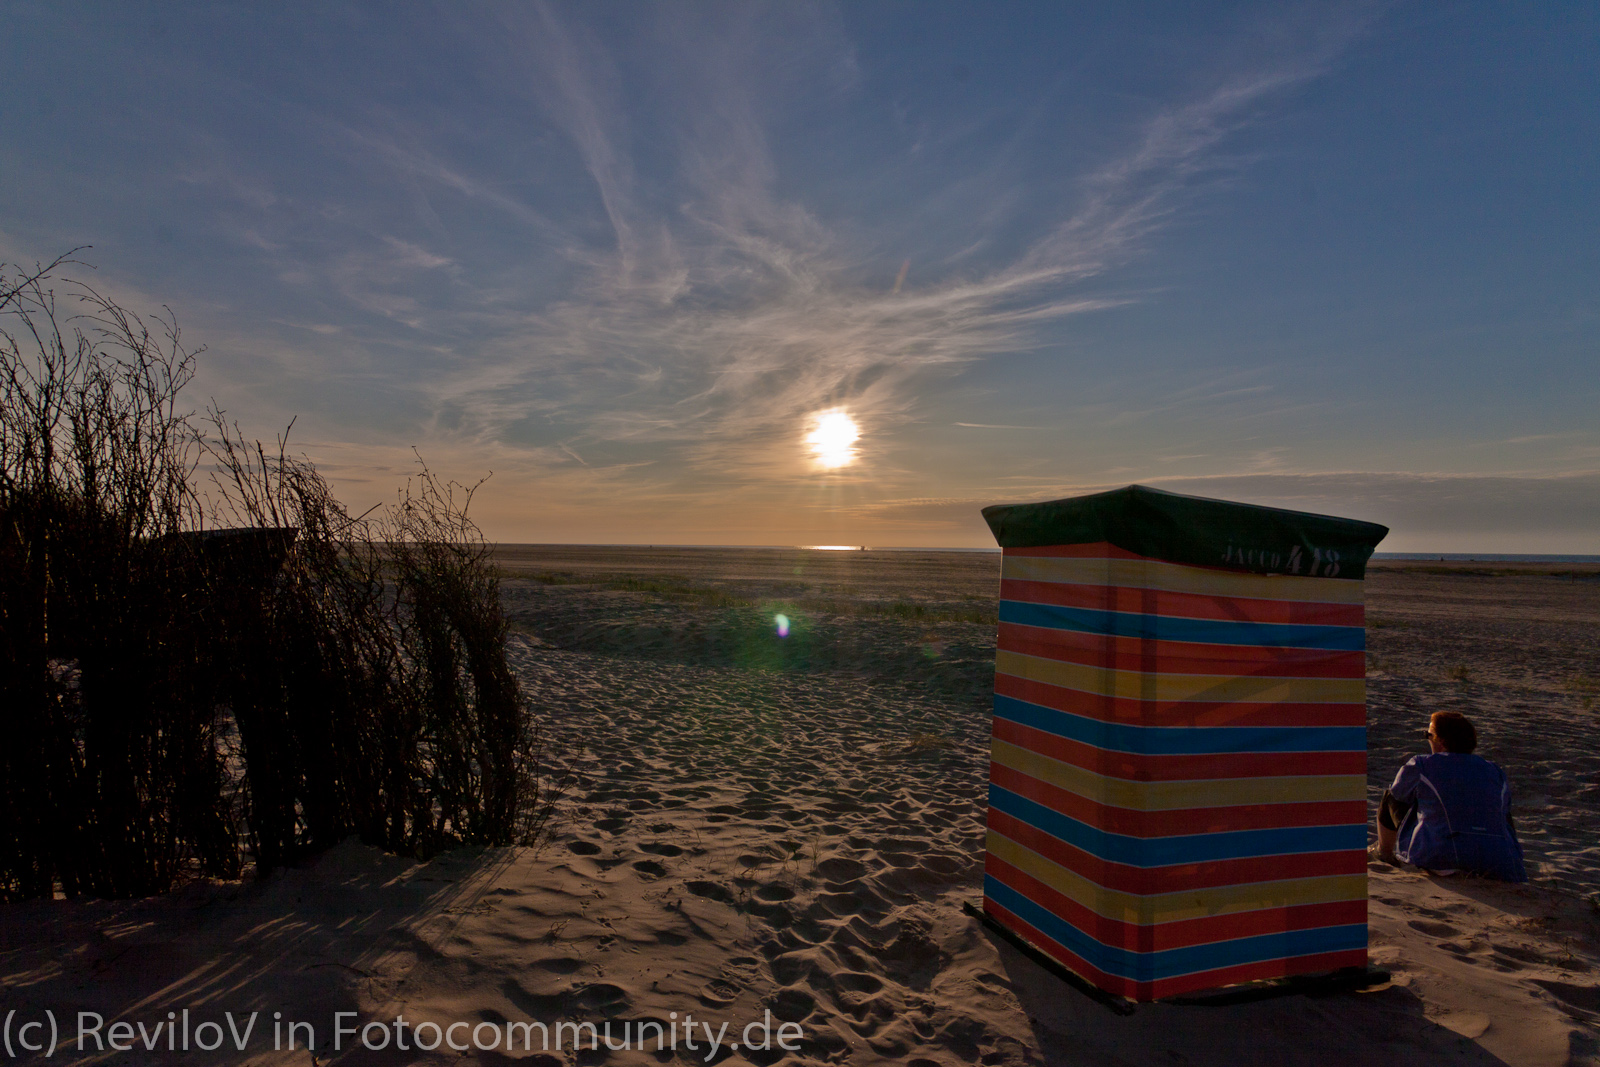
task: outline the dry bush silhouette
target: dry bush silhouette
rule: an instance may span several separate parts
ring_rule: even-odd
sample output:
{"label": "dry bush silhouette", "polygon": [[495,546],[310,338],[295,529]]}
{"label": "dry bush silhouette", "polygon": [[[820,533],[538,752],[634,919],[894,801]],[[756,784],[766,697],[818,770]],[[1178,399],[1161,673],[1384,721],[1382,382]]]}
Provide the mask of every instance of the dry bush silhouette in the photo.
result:
{"label": "dry bush silhouette", "polygon": [[530,840],[540,825],[537,742],[503,648],[506,630],[488,546],[466,514],[472,491],[421,471],[392,507],[352,518],[308,459],[250,441],[214,409],[205,434],[179,403],[200,351],[185,348],[170,311],[149,324],[88,286],[56,277],[67,258],[27,271],[0,267],[0,718],[0,898],[81,895],[123,897],[158,892],[193,874],[236,878],[249,858],[264,872],[354,835],[395,852],[419,856],[461,843],[508,845]]}
{"label": "dry bush silhouette", "polygon": [[381,540],[397,586],[397,622],[406,668],[407,692],[422,722],[429,756],[430,792],[437,805],[434,833],[505,845],[531,836],[536,818],[538,770],[533,736],[528,733],[521,690],[505,659],[508,623],[503,613],[491,548],[467,515],[476,488],[439,480],[424,465],[383,518]]}

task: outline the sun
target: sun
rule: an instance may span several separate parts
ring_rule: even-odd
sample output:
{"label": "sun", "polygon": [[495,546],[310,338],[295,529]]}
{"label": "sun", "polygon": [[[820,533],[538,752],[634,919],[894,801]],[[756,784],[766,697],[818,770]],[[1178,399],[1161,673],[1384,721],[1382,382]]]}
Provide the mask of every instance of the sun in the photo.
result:
{"label": "sun", "polygon": [[811,449],[816,463],[825,469],[836,469],[851,464],[857,457],[857,451],[853,446],[860,436],[859,425],[842,409],[836,408],[820,412],[812,416],[813,428],[804,439]]}

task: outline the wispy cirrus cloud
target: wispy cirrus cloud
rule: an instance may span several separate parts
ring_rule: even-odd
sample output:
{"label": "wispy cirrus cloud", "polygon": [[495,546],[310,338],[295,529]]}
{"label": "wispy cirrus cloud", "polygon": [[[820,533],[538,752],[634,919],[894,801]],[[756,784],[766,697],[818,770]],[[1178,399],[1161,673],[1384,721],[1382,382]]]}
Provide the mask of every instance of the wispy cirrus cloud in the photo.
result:
{"label": "wispy cirrus cloud", "polygon": [[[46,5],[28,6],[0,49],[40,98],[5,109],[6,228],[0,253],[30,260],[93,243],[97,284],[145,309],[169,302],[206,353],[194,387],[267,437],[292,419],[331,472],[365,492],[413,464],[412,445],[458,478],[498,472],[480,503],[500,509],[505,537],[537,536],[557,511],[568,536],[604,538],[635,521],[688,541],[721,540],[736,517],[747,541],[873,541],[893,501],[973,503],[999,485],[1035,496],[1120,479],[1291,478],[1190,484],[1199,492],[1277,495],[1352,514],[1368,500],[1423,522],[1449,498],[1510,501],[1522,488],[1425,474],[1295,483],[1306,471],[1400,469],[1537,477],[1595,470],[1592,252],[1581,240],[1590,116],[1568,107],[1580,45],[1476,11],[1453,21],[1449,43],[1388,0],[1236,5],[1204,19],[1078,4],[1015,10],[810,2],[408,5],[382,12],[336,0],[312,16],[260,5],[194,8],[183,35],[83,35]],[[861,463],[822,473],[805,462],[809,415],[838,406],[862,421]],[[1534,483],[1524,509],[1529,527],[1581,511],[1595,489],[1580,479]],[[1480,70],[1485,54],[1503,57],[1525,92],[1507,99]],[[862,531],[824,530],[829,515],[857,516]],[[95,78],[53,78],[76,63]]]}
{"label": "wispy cirrus cloud", "polygon": [[[646,7],[623,34],[587,9],[534,4],[490,8],[441,20],[441,46],[474,76],[482,112],[412,111],[385,102],[325,113],[299,103],[288,109],[306,141],[343,164],[326,190],[304,172],[251,174],[243,162],[186,172],[185,182],[214,189],[239,241],[290,287],[321,306],[270,321],[339,323],[308,369],[303,336],[254,341],[252,361],[322,380],[351,408],[372,407],[369,441],[384,410],[397,447],[415,443],[562,484],[565,493],[628,491],[641,501],[765,489],[803,472],[806,417],[819,409],[846,406],[865,426],[864,450],[921,416],[938,388],[978,362],[1059,342],[1062,321],[1138,299],[1109,285],[1108,273],[1142,254],[1194,196],[1239,169],[1228,141],[1296,86],[1320,75],[1343,39],[1337,33],[1243,56],[1170,102],[1126,109],[1121,126],[1098,139],[1102,161],[1057,179],[1053,203],[1017,195],[1026,144],[1053,133],[1043,104],[988,102],[939,124],[925,115],[906,126],[903,146],[857,145],[843,155],[884,173],[862,173],[862,185],[890,184],[936,145],[941,161],[916,190],[944,216],[976,209],[967,224],[919,234],[914,209],[888,227],[849,197],[828,202],[793,176],[795,122],[809,146],[868,103],[854,43],[826,6]],[[878,462],[836,475],[893,484],[903,472]],[[991,132],[1011,106],[1014,130]],[[1231,396],[1224,381],[1200,400]],[[1198,403],[1179,389],[1165,404]]]}
{"label": "wispy cirrus cloud", "polygon": [[[1029,349],[1049,323],[1126,303],[1128,296],[1085,291],[1082,285],[1138,254],[1197,184],[1220,172],[1219,147],[1272,100],[1323,70],[1334,47],[1326,43],[1274,58],[1145,118],[1121,155],[1078,179],[1044,235],[979,271],[946,256],[878,278],[871,267],[887,253],[896,265],[909,257],[874,245],[869,219],[852,228],[824,220],[785,188],[768,127],[776,110],[773,69],[814,92],[847,93],[855,58],[829,19],[767,9],[726,9],[732,16],[709,26],[679,9],[661,8],[646,34],[659,67],[634,73],[566,10],[540,6],[502,10],[491,33],[472,35],[502,85],[534,102],[580,155],[611,232],[605,246],[571,237],[560,252],[582,269],[567,295],[527,311],[465,374],[429,385],[436,404],[472,413],[461,431],[491,441],[534,411],[562,410],[577,420],[583,441],[651,446],[663,462],[734,484],[791,472],[799,461],[791,444],[808,412],[844,404],[876,430],[908,417],[920,382],[996,354]],[[670,187],[644,182],[633,160],[640,142],[672,159]]]}

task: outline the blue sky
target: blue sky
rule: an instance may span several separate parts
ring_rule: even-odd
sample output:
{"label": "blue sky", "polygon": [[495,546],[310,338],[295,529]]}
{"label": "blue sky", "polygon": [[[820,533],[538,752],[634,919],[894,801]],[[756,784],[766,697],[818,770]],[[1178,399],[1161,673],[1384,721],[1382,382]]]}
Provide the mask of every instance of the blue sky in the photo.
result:
{"label": "blue sky", "polygon": [[[1600,552],[1600,11],[1591,4],[808,4],[86,5],[8,4],[0,37],[0,260],[32,263],[87,243],[95,282],[135,308],[173,307],[189,340],[208,345],[192,402],[214,397],[250,432],[269,438],[287,424],[356,511],[389,496],[421,452],[435,468],[469,481],[493,470],[475,505],[489,535],[505,541],[986,545],[979,507],[1136,483],[1369,519],[1394,527],[1385,550]],[[819,467],[804,443],[820,412],[845,410],[861,429],[852,464]]]}

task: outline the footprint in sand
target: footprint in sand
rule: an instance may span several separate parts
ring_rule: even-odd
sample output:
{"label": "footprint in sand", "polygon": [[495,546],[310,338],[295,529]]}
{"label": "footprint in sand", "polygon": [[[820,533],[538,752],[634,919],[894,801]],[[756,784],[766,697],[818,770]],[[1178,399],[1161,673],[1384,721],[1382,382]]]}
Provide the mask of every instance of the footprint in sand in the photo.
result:
{"label": "footprint in sand", "polygon": [[815,945],[828,941],[834,933],[834,927],[808,912],[795,916],[788,931],[798,941],[806,944]]}
{"label": "footprint in sand", "polygon": [[546,957],[528,962],[525,966],[529,969],[547,971],[554,974],[572,974],[582,969],[585,964],[583,960],[571,957]]}
{"label": "footprint in sand", "polygon": [[747,903],[743,910],[748,914],[758,917],[774,930],[785,930],[794,922],[794,916],[788,905],[780,903],[764,903],[757,900]]}
{"label": "footprint in sand", "polygon": [[731,1003],[738,995],[741,990],[738,986],[724,979],[719,978],[712,981],[702,987],[698,995],[701,1002],[711,1007],[721,1007]]}
{"label": "footprint in sand", "polygon": [[815,1010],[816,1005],[815,998],[803,989],[790,987],[778,990],[766,1000],[766,1006],[770,1008],[774,1018],[787,1022],[801,1022]]}
{"label": "footprint in sand", "polygon": [[932,939],[926,930],[919,926],[909,926],[902,930],[882,955],[887,973],[914,989],[923,990],[928,988],[936,977],[945,970],[951,959]]}
{"label": "footprint in sand", "polygon": [[846,892],[819,893],[809,913],[818,918],[826,917],[847,918],[855,916],[881,917],[891,910],[890,905],[864,885],[859,883]]}
{"label": "footprint in sand", "polygon": [[807,952],[794,952],[780,955],[770,961],[770,967],[774,978],[780,985],[790,985],[803,981],[819,970],[825,973],[826,968],[820,968]]}
{"label": "footprint in sand", "polygon": [[888,998],[879,998],[878,993],[883,993],[883,979],[863,971],[839,971],[832,982],[832,997],[839,1010],[855,1018],[858,1024],[871,1016],[886,1018],[894,1015],[894,1006],[888,1003]]}
{"label": "footprint in sand", "polygon": [[1516,945],[1502,944],[1494,944],[1493,948],[1496,953],[1522,963],[1549,967],[1556,969],[1583,972],[1590,971],[1590,965],[1574,956],[1561,957]]}
{"label": "footprint in sand", "polygon": [[840,857],[832,857],[817,864],[817,872],[830,882],[841,883],[848,883],[860,878],[866,871],[865,865],[859,861]]}
{"label": "footprint in sand", "polygon": [[946,880],[921,867],[894,868],[876,877],[874,881],[878,888],[891,897],[906,901],[923,899]]}
{"label": "footprint in sand", "polygon": [[1600,1013],[1600,987],[1592,985],[1582,985],[1554,980],[1540,979],[1533,979],[1534,983],[1547,991],[1571,1011],[1589,1014]]}
{"label": "footprint in sand", "polygon": [[725,887],[717,883],[698,880],[686,882],[685,888],[692,894],[698,897],[724,903],[729,902],[732,898],[731,892]]}
{"label": "footprint in sand", "polygon": [[566,998],[567,1009],[573,1013],[581,1012],[608,1018],[617,1017],[627,1010],[632,1001],[626,990],[620,986],[609,983],[596,983],[575,988]]}

